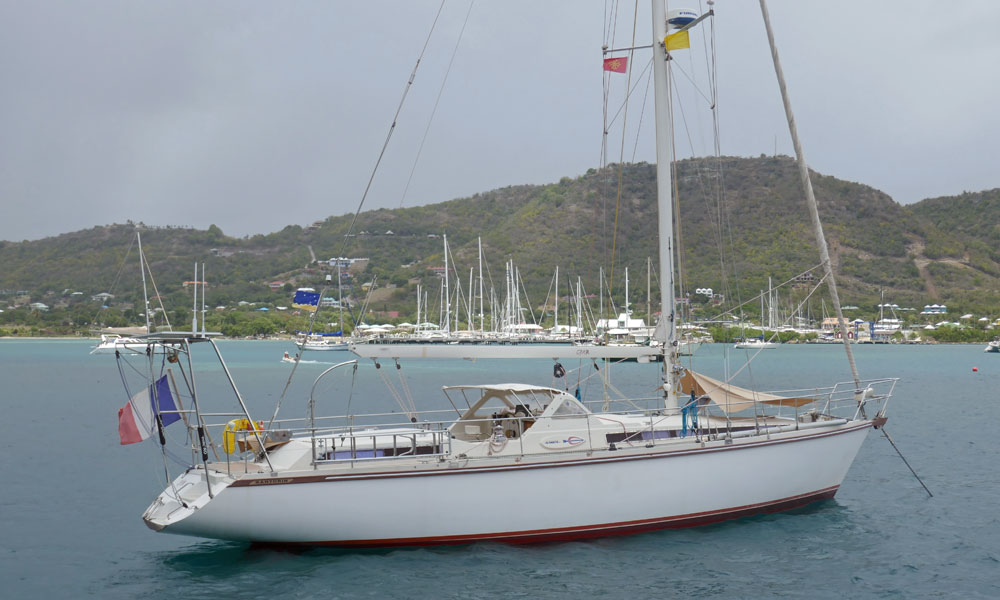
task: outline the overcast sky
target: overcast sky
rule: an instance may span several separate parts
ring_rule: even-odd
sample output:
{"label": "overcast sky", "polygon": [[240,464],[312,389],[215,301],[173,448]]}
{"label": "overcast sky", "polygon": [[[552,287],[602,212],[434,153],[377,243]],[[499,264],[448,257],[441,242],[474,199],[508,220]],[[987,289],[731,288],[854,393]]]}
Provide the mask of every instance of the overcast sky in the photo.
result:
{"label": "overcast sky", "polygon": [[[109,1],[0,0],[0,240],[32,239],[130,219],[153,225],[217,226],[239,237],[354,211],[361,197],[405,87],[438,9],[440,1]],[[807,159],[821,173],[878,187],[900,202],[1000,187],[1000,89],[1000,2],[940,2],[908,0],[873,2],[770,0],[770,10]],[[601,156],[604,1],[478,0],[459,39],[469,0],[446,1],[365,208],[408,206],[437,202],[513,184],[553,182],[599,165]],[[715,20],[722,152],[727,155],[792,154],[757,3],[749,0],[717,0]],[[692,35],[692,50],[677,58],[685,121],[678,134],[680,155],[712,154],[709,105],[692,86],[707,94],[706,46],[708,27]],[[642,112],[648,49],[633,58],[635,93],[628,113],[625,159],[653,161],[651,101]],[[633,4],[622,3],[613,46],[631,44]],[[640,0],[637,44],[649,44],[648,2]],[[622,116],[611,127],[609,160],[619,160]],[[627,76],[615,75],[610,111],[617,111]],[[431,126],[426,128],[457,41],[458,49]],[[403,193],[426,129],[428,134],[405,199]],[[675,6],[700,7],[697,0]]]}

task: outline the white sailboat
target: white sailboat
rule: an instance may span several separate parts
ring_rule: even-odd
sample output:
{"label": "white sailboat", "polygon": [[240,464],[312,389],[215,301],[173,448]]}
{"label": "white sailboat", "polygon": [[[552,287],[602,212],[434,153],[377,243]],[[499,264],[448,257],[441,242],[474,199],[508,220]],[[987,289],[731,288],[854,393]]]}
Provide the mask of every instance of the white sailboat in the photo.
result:
{"label": "white sailboat", "polygon": [[[672,238],[667,62],[664,40],[668,24],[661,0],[652,0],[658,167],[662,350],[665,356],[659,397],[632,401],[623,411],[594,410],[566,392],[544,386],[510,383],[444,387],[457,419],[444,421],[439,413],[420,413],[408,404],[399,423],[386,423],[386,413],[365,422],[356,415],[317,417],[312,396],[307,419],[261,422],[253,420],[209,333],[154,334],[148,339],[169,351],[174,368],[183,369],[190,409],[171,409],[169,394],[153,386],[150,400],[162,416],[185,414],[193,439],[191,466],[170,482],[142,516],[154,531],[250,542],[354,547],[447,544],[494,540],[517,543],[574,539],[698,525],[756,513],[783,510],[834,496],[870,428],[881,426],[896,379],[853,381],[781,395],[749,391],[681,367],[678,357]],[[210,344],[235,392],[239,410],[229,414],[206,410],[196,388],[190,347]],[[326,374],[358,364],[351,360],[327,369]],[[224,425],[210,422],[220,416],[234,418]],[[159,376],[150,360],[150,379]],[[676,22],[688,28],[693,17]]]}
{"label": "white sailboat", "polygon": [[[777,343],[765,340],[764,325],[765,304],[764,299],[764,292],[761,292],[761,324],[762,332],[760,337],[752,338],[745,338],[735,343],[733,348],[740,349],[749,349],[753,350],[772,349],[777,348]],[[771,293],[770,276],[768,296],[769,305],[767,313],[768,315],[768,321],[767,328],[773,331],[774,327],[774,313]]]}
{"label": "white sailboat", "polygon": [[[902,333],[903,321],[898,318],[896,311],[899,307],[898,305],[886,303],[884,299],[884,290],[880,294],[879,314],[879,318],[874,324],[871,334],[873,339],[881,342],[890,341],[892,337],[898,333]],[[891,316],[885,316],[885,310],[888,308]]]}
{"label": "white sailboat", "polygon": [[739,349],[773,349],[777,347],[777,343],[771,342],[758,338],[752,338],[744,340],[734,343],[734,348]]}
{"label": "white sailboat", "polygon": [[301,350],[312,351],[345,351],[349,349],[348,343],[341,341],[331,341],[327,338],[319,334],[313,334],[305,336],[295,343]]}
{"label": "white sailboat", "polygon": [[[338,259],[337,272],[339,323],[340,330],[334,334],[328,334],[312,332],[303,333],[296,343],[297,347],[302,351],[345,351],[349,350],[349,344],[343,340],[343,303],[341,269],[340,261]],[[315,312],[318,312],[326,290],[322,290]],[[316,317],[314,312],[311,322]]]}
{"label": "white sailboat", "polygon": [[[89,354],[114,354],[120,352],[124,352],[144,354],[149,346],[146,341],[132,335],[125,335],[118,333],[105,332],[100,334],[100,341]],[[137,231],[136,239],[140,265],[140,271],[142,276],[145,326],[144,333],[149,334],[151,330],[150,310],[146,282],[146,272],[148,268],[142,247],[141,234]],[[157,292],[156,298],[160,301],[160,308],[166,321],[166,327],[169,331],[170,326],[166,311],[163,307],[162,300]],[[152,279],[152,271],[149,275]]]}

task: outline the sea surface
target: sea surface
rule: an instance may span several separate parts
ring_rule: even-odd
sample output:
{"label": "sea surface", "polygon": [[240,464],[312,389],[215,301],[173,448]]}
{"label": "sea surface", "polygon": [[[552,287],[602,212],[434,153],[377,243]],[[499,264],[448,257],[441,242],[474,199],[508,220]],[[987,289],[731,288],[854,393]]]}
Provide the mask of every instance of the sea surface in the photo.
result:
{"label": "sea surface", "polygon": [[[441,548],[352,551],[317,549],[294,552],[153,533],[141,522],[141,513],[164,486],[163,462],[156,442],[119,446],[116,411],[129,399],[121,383],[136,377],[126,366],[120,373],[113,356],[88,354],[93,342],[84,340],[0,340],[0,474],[0,597],[9,598],[483,598],[999,598],[1000,587],[1000,355],[983,354],[981,345],[905,346],[855,346],[862,378],[901,377],[890,405],[887,430],[935,496],[929,498],[881,433],[871,431],[836,498],[791,512],[748,518],[710,526],[580,542],[521,546],[487,543]],[[340,412],[349,401],[355,409],[391,410],[396,407],[385,381],[420,406],[447,406],[439,386],[512,381],[553,385],[551,361],[410,361],[399,370],[384,361],[379,372],[365,364],[353,382],[348,368],[322,380],[316,391],[319,412]],[[816,379],[831,383],[850,379],[841,346],[788,345],[762,353],[743,376],[767,389],[803,388]],[[292,367],[279,361],[291,343],[222,341],[218,344],[253,413],[267,419],[281,395]],[[312,381],[335,360],[348,360],[347,353],[315,353],[299,367],[282,401],[281,416],[304,417]],[[657,384],[657,365],[616,366],[611,381],[624,392],[649,395]],[[699,370],[718,375],[736,368],[747,354],[719,344],[701,347],[695,358]],[[591,366],[563,360],[569,384],[593,396],[600,388]],[[202,397],[226,391],[220,368],[198,380]],[[511,492],[511,510],[529,510],[542,500],[526,489]],[[477,503],[473,491],[465,498],[440,498],[442,511]]]}

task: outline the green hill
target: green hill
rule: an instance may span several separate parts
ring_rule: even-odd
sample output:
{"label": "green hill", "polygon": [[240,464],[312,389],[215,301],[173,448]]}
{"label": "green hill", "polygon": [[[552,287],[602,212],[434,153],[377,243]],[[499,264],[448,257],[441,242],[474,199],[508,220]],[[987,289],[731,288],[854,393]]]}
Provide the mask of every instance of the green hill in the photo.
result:
{"label": "green hill", "polygon": [[[0,243],[0,306],[39,301],[68,310],[78,307],[76,323],[84,321],[87,310],[95,311],[90,295],[111,291],[117,304],[142,298],[133,233],[141,230],[144,249],[168,308],[182,320],[191,298],[183,283],[194,278],[194,262],[206,262],[210,305],[231,305],[239,301],[290,304],[290,293],[267,287],[273,280],[320,287],[331,268],[312,262],[310,249],[321,262],[333,256],[369,257],[370,263],[352,279],[358,285],[377,275],[382,289],[372,301],[374,310],[398,310],[412,317],[417,280],[435,297],[438,278],[427,268],[443,264],[440,234],[446,233],[464,283],[476,261],[477,236],[481,236],[495,288],[503,289],[503,261],[515,261],[534,304],[543,302],[555,266],[560,265],[562,290],[579,275],[588,293],[597,293],[598,266],[613,274],[619,304],[624,266],[631,268],[632,303],[644,305],[646,260],[650,256],[656,272],[655,172],[652,164],[625,164],[619,198],[617,166],[541,186],[513,186],[439,204],[361,213],[351,237],[345,237],[353,215],[331,217],[309,228],[290,226],[274,234],[229,238],[217,227],[199,230],[129,224],[98,227],[35,241]],[[955,309],[988,314],[1000,307],[1000,190],[931,199],[905,207],[871,187],[814,173],[813,181],[845,304],[873,308],[884,289],[886,301],[917,307],[930,303],[946,303]],[[707,286],[726,295],[726,306],[751,298],[766,286],[768,276],[783,282],[816,265],[818,259],[794,162],[789,157],[735,158],[682,160],[677,166],[685,290]]]}

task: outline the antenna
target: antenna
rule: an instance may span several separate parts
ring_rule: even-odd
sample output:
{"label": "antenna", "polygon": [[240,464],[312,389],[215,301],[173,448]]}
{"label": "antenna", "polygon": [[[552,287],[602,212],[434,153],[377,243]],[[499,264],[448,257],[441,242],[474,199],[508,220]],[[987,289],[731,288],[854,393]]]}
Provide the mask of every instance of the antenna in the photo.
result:
{"label": "antenna", "polygon": [[196,260],[194,268],[193,293],[193,302],[192,325],[192,333],[196,333],[198,329],[197,324],[197,313],[198,281],[198,264]]}

